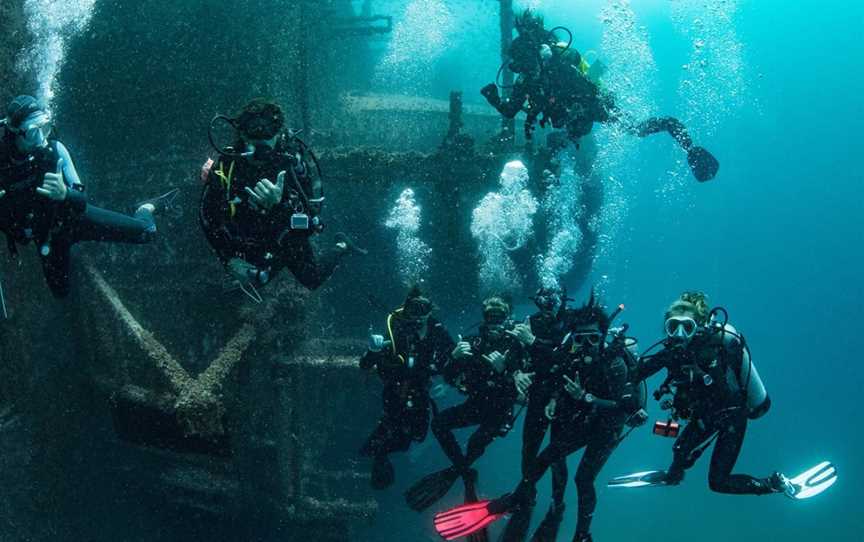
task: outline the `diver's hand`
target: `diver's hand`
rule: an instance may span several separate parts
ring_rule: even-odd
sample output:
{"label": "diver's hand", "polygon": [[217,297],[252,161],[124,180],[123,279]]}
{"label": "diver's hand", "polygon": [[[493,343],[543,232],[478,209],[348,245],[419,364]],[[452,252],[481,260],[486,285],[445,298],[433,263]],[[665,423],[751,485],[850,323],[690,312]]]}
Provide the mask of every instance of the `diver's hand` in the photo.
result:
{"label": "diver's hand", "polygon": [[578,401],[583,399],[586,393],[584,389],[582,388],[578,372],[574,376],[575,379],[571,379],[566,375],[562,376],[565,382],[565,389],[571,397]]}
{"label": "diver's hand", "polygon": [[470,343],[463,340],[461,334],[459,337],[459,341],[454,349],[450,355],[455,359],[460,359],[468,357],[472,355]]}
{"label": "diver's hand", "polygon": [[1,199],[5,196],[6,192],[5,190],[0,190],[0,199]]}
{"label": "diver's hand", "polygon": [[44,180],[42,186],[36,189],[37,193],[54,201],[63,201],[66,199],[68,190],[64,180],[63,169],[64,159],[58,159],[56,173],[45,173]]}
{"label": "diver's hand", "polygon": [[371,334],[370,336],[368,348],[369,351],[377,353],[382,351],[385,345],[385,340],[383,335],[377,334]]}
{"label": "diver's hand", "polygon": [[530,325],[524,323],[515,325],[512,330],[507,330],[506,333],[518,340],[521,343],[526,346],[530,346],[534,343],[536,338],[531,330]]}
{"label": "diver's hand", "polygon": [[251,278],[257,270],[255,266],[240,258],[232,258],[228,263],[226,267],[230,275],[234,278],[239,281],[242,286],[248,286],[251,282]]}
{"label": "diver's hand", "polygon": [[497,86],[495,83],[490,83],[483,87],[480,92],[487,100],[492,106],[496,105],[500,102],[500,98]]}
{"label": "diver's hand", "polygon": [[554,419],[556,415],[557,401],[553,397],[550,401],[545,408],[544,412],[546,417],[550,420]]}
{"label": "diver's hand", "polygon": [[529,389],[533,382],[533,378],[536,373],[525,373],[521,371],[516,371],[513,377],[515,386],[519,395],[526,396],[529,390]]}
{"label": "diver's hand", "polygon": [[281,202],[283,195],[286,171],[279,171],[276,183],[272,183],[269,179],[261,179],[252,190],[246,186],[245,191],[250,196],[252,203],[268,211]]}
{"label": "diver's hand", "polygon": [[503,354],[497,351],[494,351],[487,355],[482,356],[484,360],[491,364],[495,371],[499,373],[503,372],[505,368],[506,356],[509,350],[503,353]]}

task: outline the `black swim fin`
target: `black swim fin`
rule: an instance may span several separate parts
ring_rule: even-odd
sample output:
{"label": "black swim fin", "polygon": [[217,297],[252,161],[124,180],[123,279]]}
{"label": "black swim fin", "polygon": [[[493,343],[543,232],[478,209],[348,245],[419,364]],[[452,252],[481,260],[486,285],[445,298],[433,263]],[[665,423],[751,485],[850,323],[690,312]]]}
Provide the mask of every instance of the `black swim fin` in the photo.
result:
{"label": "black swim fin", "polygon": [[540,525],[531,538],[531,542],[556,542],[565,509],[565,502],[557,503],[553,502]]}
{"label": "black swim fin", "polygon": [[688,149],[687,156],[688,164],[695,178],[700,182],[705,182],[714,178],[719,170],[719,161],[708,151],[704,147],[693,146]]}
{"label": "black swim fin", "polygon": [[455,482],[461,475],[461,469],[452,466],[442,470],[428,475],[423,478],[410,487],[405,493],[405,498],[406,502],[411,509],[419,512],[428,508],[443,497],[451,488]]}
{"label": "black swim fin", "polygon": [[695,178],[700,182],[705,182],[714,178],[719,170],[719,163],[713,155],[702,147],[694,145],[686,128],[682,122],[673,117],[653,117],[633,127],[633,132],[639,137],[645,137],[656,133],[665,132],[669,134],[687,154],[688,164]]}

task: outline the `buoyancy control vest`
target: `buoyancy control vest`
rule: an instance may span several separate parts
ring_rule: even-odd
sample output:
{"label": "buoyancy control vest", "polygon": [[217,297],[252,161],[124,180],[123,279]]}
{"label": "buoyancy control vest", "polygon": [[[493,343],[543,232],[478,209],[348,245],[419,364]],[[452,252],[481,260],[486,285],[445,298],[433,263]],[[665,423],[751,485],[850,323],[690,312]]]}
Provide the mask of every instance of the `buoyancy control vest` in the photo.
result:
{"label": "buoyancy control vest", "polygon": [[26,244],[33,241],[39,244],[46,242],[58,219],[62,204],[39,195],[35,190],[42,185],[46,173],[56,171],[59,156],[56,140],[50,140],[48,146],[43,149],[39,149],[23,158],[16,157],[14,138],[9,134],[5,134],[0,143],[0,190],[5,190],[6,194],[0,200],[0,229],[7,235],[11,248],[16,243]]}

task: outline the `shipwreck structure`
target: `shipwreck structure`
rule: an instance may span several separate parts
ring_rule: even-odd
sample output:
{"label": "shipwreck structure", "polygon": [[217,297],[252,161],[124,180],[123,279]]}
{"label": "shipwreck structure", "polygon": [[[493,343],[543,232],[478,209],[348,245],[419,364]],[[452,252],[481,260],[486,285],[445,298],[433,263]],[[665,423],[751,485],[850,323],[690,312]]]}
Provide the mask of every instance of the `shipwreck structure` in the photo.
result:
{"label": "shipwreck structure", "polygon": [[[159,2],[98,2],[89,30],[71,41],[56,100],[60,136],[71,148],[94,203],[119,210],[154,194],[180,189],[172,209],[159,218],[160,239],[151,246],[81,245],[76,252],[74,294],[64,302],[50,298],[34,250],[22,250],[18,261],[0,256],[0,271],[10,318],[0,324],[0,538],[5,541],[91,540],[95,541],[260,540],[349,540],[352,528],[377,513],[374,496],[368,488],[368,465],[355,454],[379,412],[379,383],[356,368],[371,314],[385,317],[370,295],[386,306],[398,303],[405,289],[396,279],[392,238],[380,225],[399,190],[410,185],[426,200],[433,260],[427,285],[444,311],[461,309],[477,298],[476,263],[468,226],[473,205],[494,185],[504,163],[519,154],[535,176],[556,166],[543,148],[527,149],[521,141],[486,143],[501,130],[501,120],[488,109],[463,104],[458,92],[443,100],[365,93],[371,56],[369,40],[387,33],[393,22],[367,1],[358,17],[347,0],[307,1]],[[289,106],[292,119],[319,152],[326,179],[328,232],[349,231],[372,251],[367,259],[348,262],[320,292],[301,289],[287,273],[268,287],[261,305],[232,290],[196,223],[200,164],[211,154],[205,128],[214,112],[234,112],[246,99],[269,95]],[[4,101],[32,82],[14,76],[17,53],[28,41],[20,0],[0,5],[0,74]],[[590,174],[585,157],[585,222],[598,212],[603,193]],[[588,272],[596,240],[588,236],[574,272],[576,279]]]}

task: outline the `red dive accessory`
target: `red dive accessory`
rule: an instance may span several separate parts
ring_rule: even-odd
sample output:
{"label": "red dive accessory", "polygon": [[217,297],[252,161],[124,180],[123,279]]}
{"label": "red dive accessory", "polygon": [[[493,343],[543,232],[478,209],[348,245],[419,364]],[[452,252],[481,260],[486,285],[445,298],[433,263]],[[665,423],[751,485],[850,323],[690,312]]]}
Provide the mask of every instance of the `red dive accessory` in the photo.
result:
{"label": "red dive accessory", "polygon": [[671,420],[665,421],[667,422],[659,421],[655,422],[653,429],[653,433],[659,436],[673,438],[677,438],[680,430],[680,424]]}

